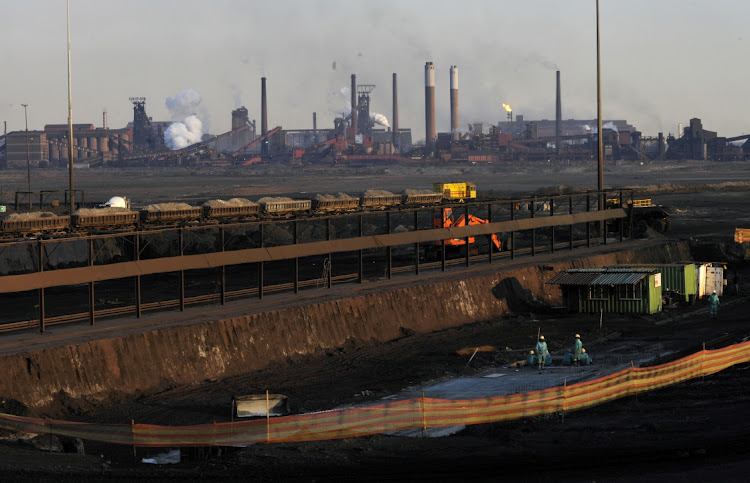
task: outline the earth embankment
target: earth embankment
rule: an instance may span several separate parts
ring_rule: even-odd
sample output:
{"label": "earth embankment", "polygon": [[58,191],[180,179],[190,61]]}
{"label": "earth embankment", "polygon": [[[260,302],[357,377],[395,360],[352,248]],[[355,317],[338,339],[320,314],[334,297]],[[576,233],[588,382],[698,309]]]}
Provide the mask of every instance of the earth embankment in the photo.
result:
{"label": "earth embankment", "polygon": [[557,286],[545,286],[545,281],[560,270],[632,263],[665,263],[691,259],[688,243],[674,242],[649,245],[579,258],[564,257],[552,262],[505,269],[500,264],[479,272],[453,273],[443,281],[420,282],[418,278],[395,287],[314,303],[253,313],[250,309],[236,316],[87,341],[0,356],[5,375],[0,381],[0,395],[18,400],[30,408],[44,408],[62,395],[67,399],[103,400],[115,393],[130,395],[149,392],[252,372],[294,357],[322,354],[354,340],[361,344],[375,344],[394,340],[406,334],[425,333],[556,305],[561,302]]}

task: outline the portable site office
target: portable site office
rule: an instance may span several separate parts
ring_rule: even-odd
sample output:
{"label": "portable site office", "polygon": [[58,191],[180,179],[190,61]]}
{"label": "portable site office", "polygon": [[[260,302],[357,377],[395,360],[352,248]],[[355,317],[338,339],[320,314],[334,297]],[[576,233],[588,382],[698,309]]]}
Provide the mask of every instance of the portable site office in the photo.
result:
{"label": "portable site office", "polygon": [[559,285],[562,291],[564,303],[570,312],[579,313],[596,313],[601,311],[609,313],[653,314],[662,311],[662,292],[661,273],[654,269],[612,268],[603,268],[599,269],[571,269],[557,274],[545,283]]}
{"label": "portable site office", "polygon": [[692,262],[678,262],[667,264],[653,264],[623,265],[611,266],[606,268],[613,269],[646,269],[657,270],[662,274],[661,279],[663,296],[669,294],[674,301],[676,297],[685,302],[694,302],[698,297],[697,292],[697,286],[696,265]]}

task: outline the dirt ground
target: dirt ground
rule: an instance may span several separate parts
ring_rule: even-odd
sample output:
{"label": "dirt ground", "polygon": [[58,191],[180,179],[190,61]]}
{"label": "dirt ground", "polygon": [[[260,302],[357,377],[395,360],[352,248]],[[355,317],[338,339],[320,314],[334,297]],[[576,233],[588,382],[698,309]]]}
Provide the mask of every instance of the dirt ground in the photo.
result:
{"label": "dirt ground", "polygon": [[[574,413],[468,427],[454,435],[435,439],[384,435],[353,439],[293,444],[256,445],[247,448],[215,450],[210,456],[191,453],[188,461],[175,465],[154,466],[135,462],[160,451],[128,448],[85,442],[86,455],[51,453],[25,444],[0,444],[0,467],[6,477],[17,479],[95,480],[106,479],[195,480],[202,479],[279,481],[388,480],[632,481],[697,480],[745,481],[750,465],[750,425],[742,415],[749,407],[750,365],[739,365],[716,375]],[[711,349],[749,339],[750,329],[747,319],[750,291],[750,265],[732,261],[729,271],[739,270],[743,283],[741,295],[725,295],[718,321],[709,321],[704,302],[694,307],[674,307],[654,317],[607,317],[601,328],[598,316],[563,316],[552,313],[522,313],[489,322],[472,324],[423,336],[406,333],[398,340],[376,345],[351,339],[344,347],[286,361],[262,371],[186,387],[174,387],[157,394],[117,395],[106,405],[62,399],[38,415],[84,421],[189,424],[228,420],[232,394],[274,391],[288,396],[294,412],[312,411],[365,402],[455,376],[474,374],[523,359],[541,326],[555,357],[561,357],[577,331],[597,364],[653,350],[663,355],[656,363],[698,351],[705,341]],[[721,262],[728,253],[715,249],[713,242],[728,242],[735,226],[749,226],[750,197],[746,191],[659,195],[658,201],[675,208],[671,236],[698,239],[697,255]],[[266,190],[323,192],[320,187],[344,192],[356,184],[396,191],[410,187],[424,187],[452,173],[419,173],[412,167],[379,174],[333,172],[319,179],[309,174],[285,184],[282,176],[262,178]],[[750,179],[750,167],[676,165],[672,169],[630,170],[621,174],[622,184],[715,183]],[[207,198],[221,194],[228,179],[216,173],[173,178],[169,180],[184,187],[206,183]],[[550,185],[528,173],[520,173],[518,186],[531,189]],[[584,170],[546,179],[569,185],[592,174]],[[501,173],[484,176],[483,183],[498,192],[507,189]],[[470,363],[458,350],[483,345],[493,345],[497,350],[477,353]],[[535,370],[524,368],[531,383],[540,376]],[[383,174],[399,178],[391,185],[382,179]],[[454,178],[473,174],[456,172]],[[144,189],[151,181],[136,184]]]}

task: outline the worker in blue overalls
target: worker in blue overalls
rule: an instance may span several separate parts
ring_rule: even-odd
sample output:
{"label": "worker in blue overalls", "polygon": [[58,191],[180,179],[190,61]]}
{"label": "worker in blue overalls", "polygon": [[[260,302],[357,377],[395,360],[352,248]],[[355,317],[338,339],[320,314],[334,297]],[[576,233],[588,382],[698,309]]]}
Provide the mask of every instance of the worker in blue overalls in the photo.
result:
{"label": "worker in blue overalls", "polygon": [[720,304],[719,298],[715,291],[709,296],[710,312],[710,318],[713,319],[717,318],[719,304]]}

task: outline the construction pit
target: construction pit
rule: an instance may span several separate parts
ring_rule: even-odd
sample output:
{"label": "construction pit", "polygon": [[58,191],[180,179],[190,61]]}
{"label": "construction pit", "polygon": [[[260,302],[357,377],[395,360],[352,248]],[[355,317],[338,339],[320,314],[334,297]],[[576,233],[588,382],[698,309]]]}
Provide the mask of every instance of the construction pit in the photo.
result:
{"label": "construction pit", "polygon": [[[498,265],[449,270],[446,274],[305,292],[297,296],[269,295],[265,299],[148,315],[139,320],[100,320],[95,327],[77,325],[54,327],[46,333],[4,334],[0,350],[5,372],[0,385],[4,408],[40,417],[99,423],[185,425],[229,421],[232,417],[232,396],[244,394],[284,394],[294,415],[424,393],[442,397],[449,390],[477,397],[479,384],[503,384],[486,390],[524,392],[560,381],[608,373],[632,361],[654,364],[708,348],[721,347],[747,339],[747,264],[735,258],[730,244],[708,240],[670,241],[659,237],[570,255],[562,253]],[[201,452],[184,450],[181,463],[156,466],[140,462],[168,450],[125,447],[84,441],[86,455],[48,451],[50,447],[71,448],[71,442],[38,436],[33,444],[4,443],[0,463],[9,476],[90,478],[104,474],[112,478],[241,478],[308,481],[318,479],[479,479],[544,480],[697,478],[719,473],[730,478],[747,470],[745,424],[734,417],[747,407],[747,372],[742,364],[715,375],[576,412],[459,428],[449,436],[426,438],[421,435],[380,434],[361,438],[300,443],[260,444],[242,448],[208,448]],[[560,312],[557,288],[544,285],[544,280],[564,268],[693,260],[726,261],[743,279],[741,294],[725,293],[718,320],[709,321],[705,301],[692,306],[674,306],[655,316],[569,315]],[[554,365],[544,372],[513,364],[523,360],[541,330],[546,336],[556,363],[579,332],[596,364],[585,368]]]}

